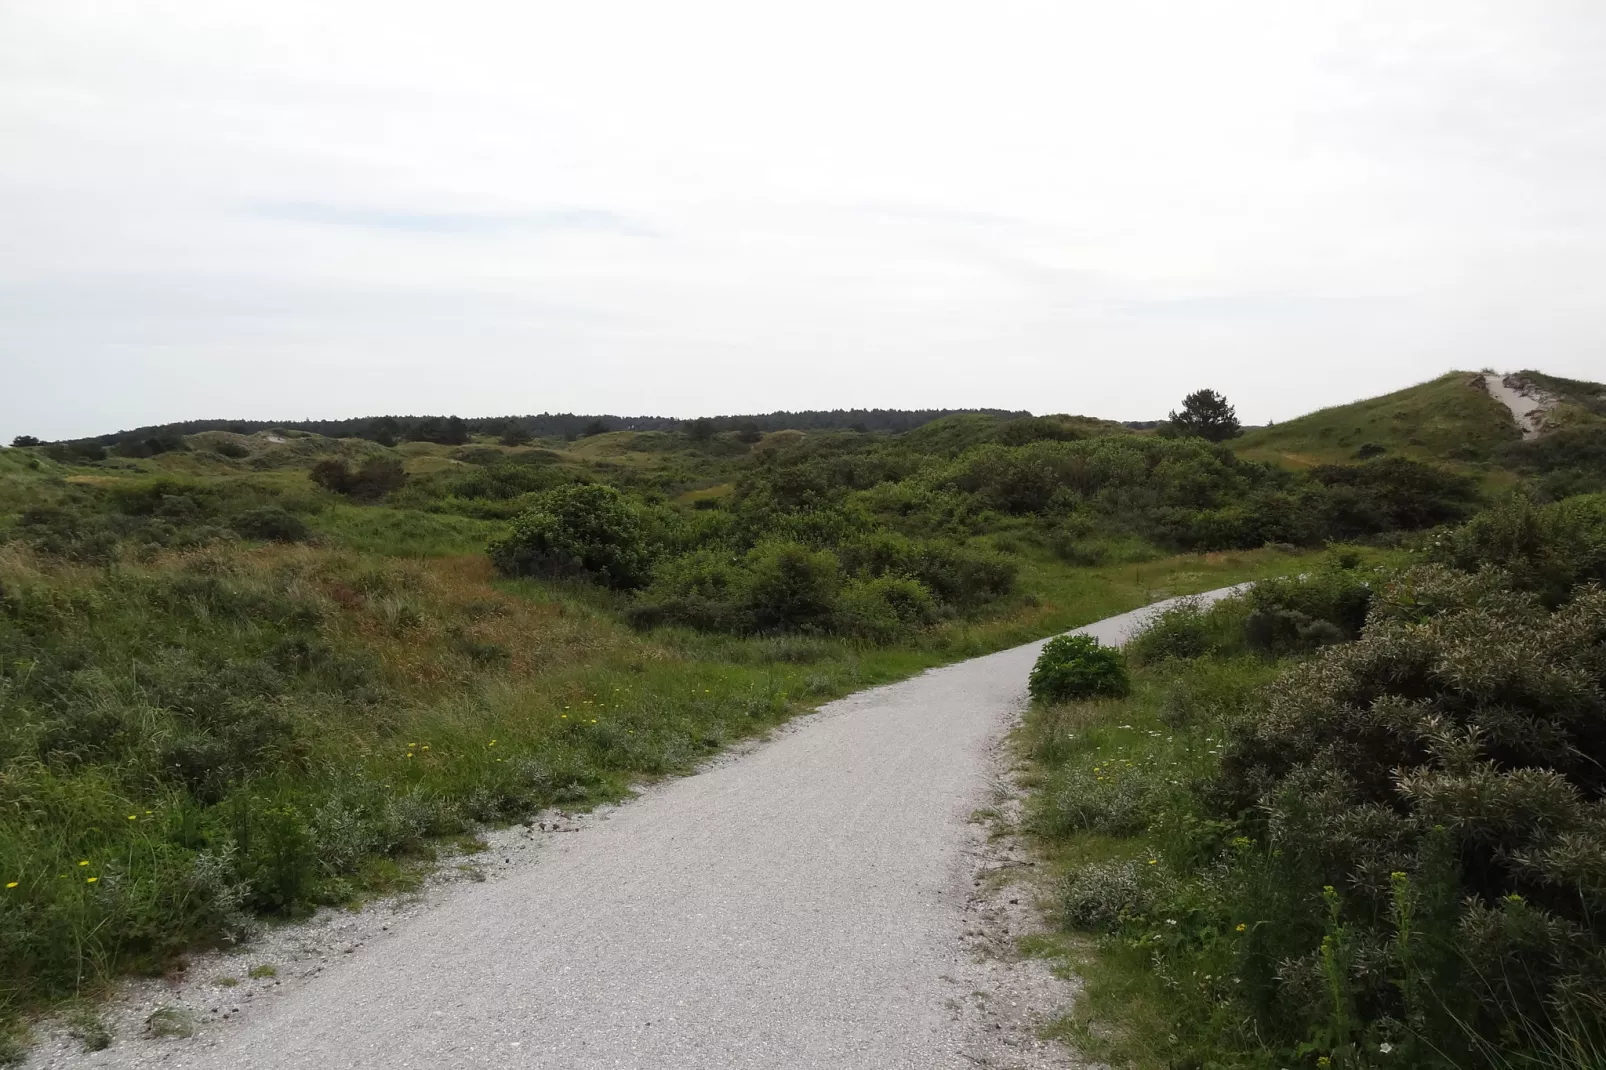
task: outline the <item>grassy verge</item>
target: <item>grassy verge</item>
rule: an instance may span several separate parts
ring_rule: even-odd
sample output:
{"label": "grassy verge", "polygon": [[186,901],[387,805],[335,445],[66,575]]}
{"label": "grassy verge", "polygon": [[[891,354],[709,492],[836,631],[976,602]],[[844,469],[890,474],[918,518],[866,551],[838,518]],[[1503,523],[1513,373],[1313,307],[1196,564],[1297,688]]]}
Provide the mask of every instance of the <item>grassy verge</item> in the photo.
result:
{"label": "grassy verge", "polygon": [[[1179,978],[1163,967],[1165,952],[1200,941],[1231,941],[1235,933],[1222,934],[1184,914],[1150,919],[1154,924],[1136,925],[1120,914],[1121,905],[1139,906],[1134,874],[1149,868],[1162,877],[1199,850],[1190,837],[1213,830],[1192,828],[1149,829],[1147,817],[1155,789],[1183,794],[1186,786],[1213,769],[1217,737],[1202,727],[1181,728],[1165,715],[1170,691],[1179,681],[1174,671],[1137,670],[1128,698],[1033,708],[1018,740],[1034,766],[1026,784],[1037,794],[1031,827],[1052,864],[1054,898],[1045,905],[1058,928],[1054,937],[1038,938],[1035,950],[1057,959],[1064,970],[1081,978],[1084,986],[1072,1011],[1051,1030],[1090,1059],[1145,1070],[1198,1065],[1198,1037],[1178,1034],[1178,1000],[1204,1011],[1200,1034],[1214,1035],[1211,1018],[1221,1003],[1216,985],[1230,981],[1230,970],[1218,975],[1191,967]],[[1251,688],[1273,676],[1264,665],[1245,663],[1222,670],[1233,675],[1231,688]],[[1249,1048],[1231,1054],[1232,1059],[1251,1059]],[[1089,885],[1104,898],[1088,897]],[[1219,1065],[1260,1065],[1230,1061]]]}

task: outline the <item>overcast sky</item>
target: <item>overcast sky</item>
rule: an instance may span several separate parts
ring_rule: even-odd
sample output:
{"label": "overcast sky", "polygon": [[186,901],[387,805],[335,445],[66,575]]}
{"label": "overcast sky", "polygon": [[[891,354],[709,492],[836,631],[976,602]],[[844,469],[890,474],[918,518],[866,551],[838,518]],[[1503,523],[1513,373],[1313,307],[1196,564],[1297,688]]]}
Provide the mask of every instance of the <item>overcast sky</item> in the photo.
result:
{"label": "overcast sky", "polygon": [[1582,2],[1015,2],[686,0],[408,3],[403,0],[0,0],[0,433],[66,437],[183,418],[569,411],[688,416],[785,408],[994,406],[1133,419],[1161,417],[1189,389],[1214,386],[1254,423],[1397,388],[1453,368],[1527,368],[1606,379],[1606,3]]}

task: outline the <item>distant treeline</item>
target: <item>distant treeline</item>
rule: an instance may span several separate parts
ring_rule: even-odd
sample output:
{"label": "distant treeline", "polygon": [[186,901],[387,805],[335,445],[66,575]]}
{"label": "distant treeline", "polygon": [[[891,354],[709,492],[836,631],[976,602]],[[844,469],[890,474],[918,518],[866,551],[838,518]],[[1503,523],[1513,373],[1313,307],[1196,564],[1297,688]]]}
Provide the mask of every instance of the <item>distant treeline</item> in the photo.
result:
{"label": "distant treeline", "polygon": [[182,436],[215,430],[243,434],[279,430],[306,432],[333,438],[361,438],[387,445],[406,440],[461,444],[472,435],[504,435],[514,430],[530,437],[570,439],[610,431],[674,431],[694,423],[708,431],[841,430],[895,432],[907,431],[951,414],[978,413],[1010,418],[1029,417],[1030,412],[993,409],[836,409],[698,418],[694,421],[660,416],[628,416],[545,413],[537,415],[463,418],[456,416],[385,416],[332,420],[271,421],[253,420],[196,420],[141,427],[74,441],[75,445],[156,453],[180,447]]}

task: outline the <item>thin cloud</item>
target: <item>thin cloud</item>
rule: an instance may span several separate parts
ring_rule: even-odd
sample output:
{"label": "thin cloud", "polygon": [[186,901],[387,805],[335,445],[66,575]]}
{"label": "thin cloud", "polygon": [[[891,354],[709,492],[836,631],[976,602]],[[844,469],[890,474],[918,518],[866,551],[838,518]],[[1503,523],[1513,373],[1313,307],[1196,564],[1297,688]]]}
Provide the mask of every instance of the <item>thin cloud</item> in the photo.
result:
{"label": "thin cloud", "polygon": [[556,232],[598,233],[641,238],[658,237],[660,233],[643,221],[606,210],[574,208],[535,212],[494,213],[476,212],[451,212],[377,208],[347,203],[310,201],[257,201],[244,206],[243,211],[247,216],[278,221],[412,233],[477,234]]}

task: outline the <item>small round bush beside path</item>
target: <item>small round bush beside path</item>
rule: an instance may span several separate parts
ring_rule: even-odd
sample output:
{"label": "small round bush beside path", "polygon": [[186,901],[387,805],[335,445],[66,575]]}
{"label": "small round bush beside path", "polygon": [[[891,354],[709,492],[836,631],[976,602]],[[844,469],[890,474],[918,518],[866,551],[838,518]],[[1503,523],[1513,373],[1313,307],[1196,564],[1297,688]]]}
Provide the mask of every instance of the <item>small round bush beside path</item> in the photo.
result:
{"label": "small round bush beside path", "polygon": [[1098,697],[1122,697],[1130,692],[1130,682],[1124,658],[1118,650],[1101,646],[1096,639],[1085,635],[1072,634],[1055,637],[1045,645],[1030,675],[1029,690],[1034,699],[1053,702]]}

